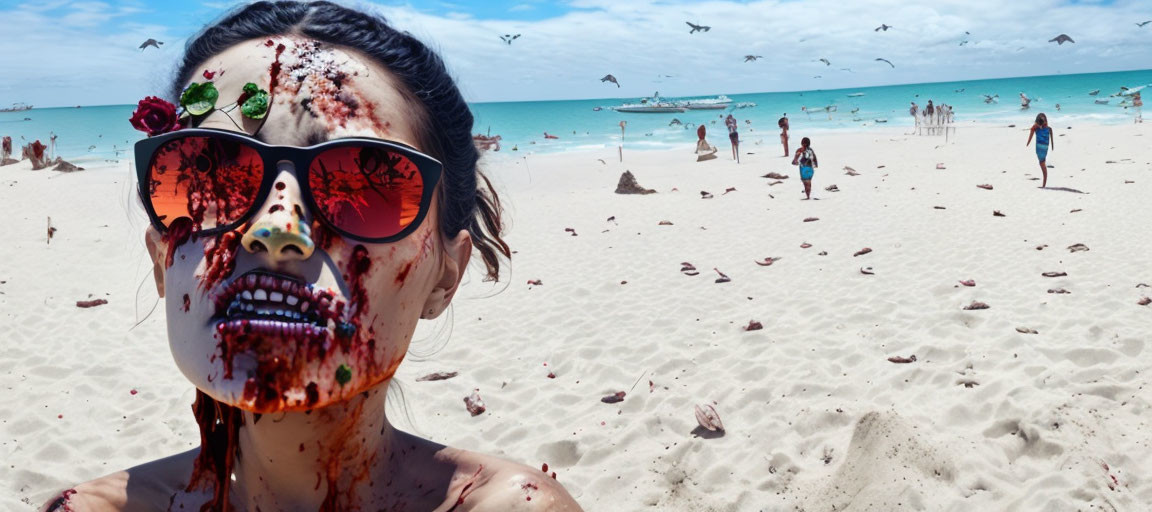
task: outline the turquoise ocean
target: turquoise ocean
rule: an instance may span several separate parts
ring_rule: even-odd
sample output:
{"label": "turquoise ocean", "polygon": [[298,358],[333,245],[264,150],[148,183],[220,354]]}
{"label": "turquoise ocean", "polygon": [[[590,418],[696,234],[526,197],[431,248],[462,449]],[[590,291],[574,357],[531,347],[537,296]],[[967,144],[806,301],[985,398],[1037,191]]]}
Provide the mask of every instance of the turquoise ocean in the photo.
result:
{"label": "turquoise ocean", "polygon": [[[970,122],[1029,124],[1037,113],[1045,112],[1054,126],[1083,122],[1110,124],[1131,122],[1134,112],[1121,104],[1123,97],[1110,97],[1124,88],[1152,84],[1152,70],[1135,71],[1045,76],[821,90],[727,95],[736,103],[755,103],[755,107],[733,108],[723,111],[690,111],[682,113],[648,114],[618,113],[609,107],[638,102],[640,98],[618,98],[587,100],[481,103],[471,105],[475,118],[474,132],[502,136],[503,151],[548,152],[616,147],[621,141],[620,121],[628,121],[624,137],[625,148],[634,150],[691,147],[696,139],[695,126],[705,124],[712,144],[724,142],[725,134],[722,118],[731,112],[739,121],[743,140],[776,143],[776,120],[786,113],[790,119],[792,137],[832,130],[865,130],[878,126],[910,126],[913,122],[907,111],[912,100],[923,107],[929,100],[952,105],[959,129]],[[14,147],[38,139],[47,144],[51,133],[57,134],[57,154],[80,165],[130,157],[132,144],[144,136],[127,122],[135,105],[104,106],[32,109],[27,111],[0,113],[0,136],[13,136]],[[1022,91],[1034,100],[1030,109],[1021,111],[1019,97]],[[700,98],[678,96],[671,90],[659,92],[666,99]],[[983,95],[999,95],[999,102],[986,103]],[[543,139],[544,131],[560,139]],[[1099,95],[1090,96],[1089,91],[1100,89]],[[827,106],[835,106],[835,112],[825,112]],[[669,125],[676,118],[683,125]]]}

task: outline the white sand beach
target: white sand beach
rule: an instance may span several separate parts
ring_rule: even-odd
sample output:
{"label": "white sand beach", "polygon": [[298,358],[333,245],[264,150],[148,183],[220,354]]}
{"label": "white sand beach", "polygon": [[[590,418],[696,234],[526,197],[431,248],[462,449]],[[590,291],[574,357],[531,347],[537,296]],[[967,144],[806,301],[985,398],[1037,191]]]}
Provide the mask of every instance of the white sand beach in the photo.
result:
{"label": "white sand beach", "polygon": [[[506,202],[513,258],[506,283],[483,283],[477,271],[460,292],[449,317],[424,324],[400,373],[392,411],[396,425],[447,444],[549,468],[586,510],[597,511],[1152,510],[1152,307],[1138,304],[1152,286],[1152,157],[1151,125],[1056,126],[1048,189],[1038,189],[1039,171],[1024,121],[1016,126],[962,126],[954,139],[903,135],[898,128],[810,136],[819,158],[812,201],[803,201],[798,171],[782,153],[775,131],[747,133],[742,164],[728,160],[727,141],[711,136],[721,158],[696,164],[691,146],[675,151],[604,151],[542,155],[503,151],[486,155],[484,163]],[[136,206],[129,161],[69,174],[29,170],[27,161],[0,168],[0,199],[5,241],[0,247],[0,394],[0,510],[31,510],[70,485],[197,446],[199,437],[190,409],[194,393],[171,359],[143,240],[146,221]],[[698,428],[693,406],[713,402],[727,430],[721,435]],[[625,169],[655,195],[619,195],[612,192]],[[461,399],[478,387],[488,412],[472,418]],[[458,377],[432,383],[415,379],[433,371],[458,371]],[[83,310],[75,302],[98,297],[108,304]],[[623,402],[603,403],[600,397],[626,391]],[[682,274],[682,262],[692,263],[700,275]],[[769,171],[791,176],[774,186]],[[47,217],[58,230],[47,243]],[[713,267],[732,278],[719,284]],[[989,309],[964,310],[976,300]],[[904,365],[887,359],[916,356]],[[763,329],[744,331],[754,319]]]}

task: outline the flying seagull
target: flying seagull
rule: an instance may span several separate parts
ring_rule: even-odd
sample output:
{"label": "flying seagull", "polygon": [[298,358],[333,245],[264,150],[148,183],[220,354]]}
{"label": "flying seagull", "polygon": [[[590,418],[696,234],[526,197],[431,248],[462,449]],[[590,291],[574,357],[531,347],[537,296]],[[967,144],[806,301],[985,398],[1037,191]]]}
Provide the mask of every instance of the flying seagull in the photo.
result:
{"label": "flying seagull", "polygon": [[690,22],[686,22],[691,28],[690,34],[700,31],[701,32],[706,32],[710,30],[711,26],[705,26],[694,24]]}
{"label": "flying seagull", "polygon": [[817,60],[826,64],[826,66],[830,66],[830,62],[828,59],[824,58],[821,58]]}
{"label": "flying seagull", "polygon": [[874,31],[885,31],[885,32],[892,27],[882,23],[882,25],[876,28]]}
{"label": "flying seagull", "polygon": [[145,48],[150,46],[159,49],[159,45],[165,44],[164,43],[153,38],[149,38],[143,43],[138,47],[142,52]]}
{"label": "flying seagull", "polygon": [[896,66],[886,59],[882,58],[876,58],[875,61],[882,61],[889,64],[893,69]]}
{"label": "flying seagull", "polygon": [[761,58],[763,58],[763,56],[755,55],[746,55],[744,58],[744,62],[753,62]]}
{"label": "flying seagull", "polygon": [[509,33],[504,35],[499,38],[507,44],[511,45],[513,41],[521,36],[521,34],[510,35]]}
{"label": "flying seagull", "polygon": [[1059,46],[1065,43],[1065,42],[1074,43],[1076,42],[1072,38],[1065,34],[1060,34],[1047,42],[1057,42]]}
{"label": "flying seagull", "polygon": [[620,85],[617,80],[613,75],[609,74],[608,74],[601,78],[601,82],[610,82],[614,84],[615,84],[619,89]]}
{"label": "flying seagull", "polygon": [[815,79],[819,79],[823,77],[820,75],[816,75],[812,77]]}
{"label": "flying seagull", "polygon": [[852,73],[853,71],[849,68],[840,68],[841,71],[846,71]]}
{"label": "flying seagull", "polygon": [[1150,21],[1139,22],[1135,24],[1139,27],[1143,27],[1149,24],[1150,23],[1152,23],[1152,20],[1148,20]]}

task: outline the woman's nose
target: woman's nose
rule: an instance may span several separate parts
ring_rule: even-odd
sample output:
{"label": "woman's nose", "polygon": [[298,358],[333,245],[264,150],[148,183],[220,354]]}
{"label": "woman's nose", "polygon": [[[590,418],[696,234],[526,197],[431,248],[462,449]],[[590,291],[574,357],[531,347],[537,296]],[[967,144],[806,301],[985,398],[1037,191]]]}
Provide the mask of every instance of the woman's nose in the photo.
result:
{"label": "woman's nose", "polygon": [[310,230],[303,215],[300,187],[293,174],[285,170],[281,170],[268,199],[255,216],[251,225],[242,237],[241,244],[249,253],[256,254],[264,253],[274,261],[306,260],[312,255],[315,249]]}

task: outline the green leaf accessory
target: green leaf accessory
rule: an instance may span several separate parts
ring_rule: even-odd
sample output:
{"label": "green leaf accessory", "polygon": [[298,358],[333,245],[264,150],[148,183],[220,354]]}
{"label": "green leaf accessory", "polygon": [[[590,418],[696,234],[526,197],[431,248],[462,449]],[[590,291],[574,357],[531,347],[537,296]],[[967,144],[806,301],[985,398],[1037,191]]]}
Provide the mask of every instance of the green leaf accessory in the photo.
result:
{"label": "green leaf accessory", "polygon": [[215,108],[215,103],[219,97],[219,93],[214,84],[210,82],[204,83],[192,83],[184,90],[180,98],[180,104],[190,115],[203,115]]}
{"label": "green leaf accessory", "polygon": [[345,364],[341,364],[337,369],[335,373],[335,377],[340,386],[344,386],[346,384],[351,380],[352,376],[352,372],[350,367]]}
{"label": "green leaf accessory", "polygon": [[263,119],[268,112],[270,104],[270,97],[268,92],[259,88],[256,84],[249,82],[243,88],[241,111],[242,115],[251,119]]}

